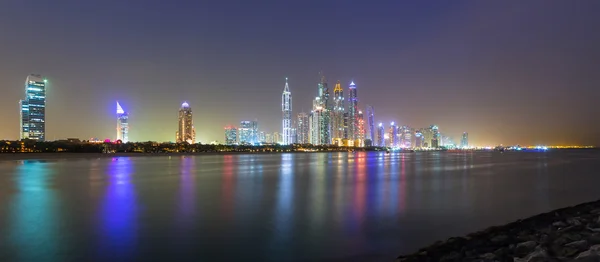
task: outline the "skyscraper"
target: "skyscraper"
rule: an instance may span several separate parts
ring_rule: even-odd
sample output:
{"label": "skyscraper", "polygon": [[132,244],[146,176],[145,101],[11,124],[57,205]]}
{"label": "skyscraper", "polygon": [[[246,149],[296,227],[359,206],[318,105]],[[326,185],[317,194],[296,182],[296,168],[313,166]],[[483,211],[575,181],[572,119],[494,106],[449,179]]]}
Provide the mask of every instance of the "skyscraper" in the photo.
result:
{"label": "skyscraper", "polygon": [[237,144],[237,137],[238,135],[237,128],[233,126],[229,126],[225,127],[225,144],[228,145],[233,145]]}
{"label": "skyscraper", "polygon": [[129,141],[128,138],[128,133],[129,129],[128,124],[128,113],[124,111],[118,101],[116,102],[117,108],[116,112],[117,114],[117,140],[121,140],[122,143],[126,143]]}
{"label": "skyscraper", "polygon": [[376,146],[378,146],[382,147],[386,146],[385,143],[385,138],[384,134],[385,134],[383,123],[379,123],[377,131],[377,141]]}
{"label": "skyscraper", "polygon": [[297,115],[297,143],[304,144],[310,143],[309,142],[309,116],[306,112],[302,112]]}
{"label": "skyscraper", "polygon": [[332,128],[331,126],[333,140],[340,140],[345,138],[344,121],[344,110],[345,112],[343,89],[342,89],[340,81],[338,81],[335,86],[334,91],[334,95],[333,99],[334,101],[332,111]]}
{"label": "skyscraper", "polygon": [[253,144],[257,143],[258,129],[258,125],[257,121],[240,121],[240,126],[238,130],[239,138],[239,144]]}
{"label": "skyscraper", "polygon": [[468,138],[468,134],[469,133],[465,132],[462,134],[461,143],[461,147],[463,148],[467,148],[469,147]]}
{"label": "skyscraper", "polygon": [[178,121],[178,130],[176,133],[176,142],[181,143],[186,142],[193,145],[196,141],[195,140],[196,133],[195,135],[195,129],[193,125],[193,121],[192,110],[188,103],[184,102],[179,110]]}
{"label": "skyscraper", "polygon": [[364,146],[365,134],[364,116],[362,111],[359,110],[358,112],[357,119],[357,124],[358,136],[354,143],[355,148],[356,147],[360,147]]}
{"label": "skyscraper", "polygon": [[349,99],[348,126],[348,140],[354,140],[358,139],[358,118],[357,120],[358,112],[358,102],[356,86],[354,82],[352,81],[349,87],[349,96],[348,101]]}
{"label": "skyscraper", "polygon": [[420,148],[424,147],[424,139],[422,130],[417,130],[415,133],[415,148]]}
{"label": "skyscraper", "polygon": [[283,116],[282,125],[282,133],[283,139],[282,144],[284,145],[293,144],[292,129],[292,122],[291,118],[292,110],[292,98],[287,81],[287,77],[286,80],[283,93],[282,94],[282,112]]}
{"label": "skyscraper", "polygon": [[46,87],[47,81],[40,75],[31,74],[26,78],[25,85],[25,99],[20,100],[20,139],[31,139],[41,141],[45,141],[45,126],[46,120],[45,116],[46,98]]}
{"label": "skyscraper", "polygon": [[325,77],[321,71],[320,76],[320,81],[318,84],[318,89],[319,99],[321,110],[319,120],[319,124],[320,132],[319,130],[320,140],[320,144],[330,144],[332,140],[331,139],[331,107],[329,101],[329,94],[328,85]]}
{"label": "skyscraper", "polygon": [[327,143],[323,139],[323,133],[322,135],[323,127],[322,129],[324,110],[321,103],[321,98],[317,96],[313,101],[313,109],[309,116],[309,139],[311,144],[316,145],[321,145]]}
{"label": "skyscraper", "polygon": [[389,134],[389,145],[390,147],[394,147],[398,146],[398,128],[393,121],[390,123]]}
{"label": "skyscraper", "polygon": [[432,131],[431,132],[432,135],[430,147],[434,148],[438,148],[440,145],[440,141],[441,139],[438,126],[434,125],[432,125],[428,128]]}
{"label": "skyscraper", "polygon": [[372,142],[373,144],[375,141],[375,137],[374,110],[372,106],[368,105],[367,106],[367,115],[368,121],[367,119],[368,125],[368,134],[367,139],[370,139]]}

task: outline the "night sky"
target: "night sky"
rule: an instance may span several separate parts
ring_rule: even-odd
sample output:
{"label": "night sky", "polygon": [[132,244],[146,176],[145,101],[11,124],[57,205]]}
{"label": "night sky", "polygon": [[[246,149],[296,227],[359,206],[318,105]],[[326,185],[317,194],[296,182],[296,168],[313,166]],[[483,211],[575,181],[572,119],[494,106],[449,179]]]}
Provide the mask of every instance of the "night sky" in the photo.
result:
{"label": "night sky", "polygon": [[289,77],[294,113],[310,110],[317,91],[318,71],[324,71],[332,91],[336,80],[341,80],[346,91],[350,80],[356,81],[361,110],[368,104],[375,106],[376,122],[393,122],[418,128],[437,123],[441,132],[459,140],[461,132],[468,131],[471,144],[600,144],[599,102],[600,88],[600,0],[564,1],[349,1],[345,0],[259,1],[142,1],[112,0],[94,1],[2,0],[0,7],[0,139],[18,139],[19,101],[24,95],[24,80],[29,73],[39,73],[48,78],[47,109],[47,139],[78,138],[114,138],[116,131],[115,100],[119,101],[130,114],[130,141],[174,141],[177,124],[177,112],[182,102],[188,101],[194,112],[194,122],[199,142],[224,141],[223,126],[257,118],[261,129],[270,133],[281,130],[281,96],[285,77]]}

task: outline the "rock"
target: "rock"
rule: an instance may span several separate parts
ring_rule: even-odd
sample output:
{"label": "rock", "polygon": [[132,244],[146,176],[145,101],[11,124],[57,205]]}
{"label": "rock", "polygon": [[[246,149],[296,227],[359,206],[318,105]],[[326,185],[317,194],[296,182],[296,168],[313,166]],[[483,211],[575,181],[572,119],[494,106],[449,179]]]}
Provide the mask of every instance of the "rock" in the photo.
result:
{"label": "rock", "polygon": [[600,245],[594,245],[590,247],[589,250],[592,251],[596,252],[600,252]]}
{"label": "rock", "polygon": [[569,242],[571,243],[565,244],[566,247],[570,247],[582,250],[587,248],[588,247],[588,243],[587,240],[578,240],[580,241]]}
{"label": "rock", "polygon": [[584,262],[591,262],[595,261],[596,262],[600,261],[600,255],[598,255],[598,253],[587,250],[589,251],[585,251],[579,254],[573,261]]}
{"label": "rock", "polygon": [[526,241],[528,242],[523,242],[516,245],[515,252],[516,255],[520,257],[524,256],[528,254],[532,251],[534,250],[537,245],[538,244],[534,241]]}
{"label": "rock", "polygon": [[588,237],[588,242],[593,245],[596,244],[600,244],[600,233],[593,233],[592,235]]}
{"label": "rock", "polygon": [[560,221],[559,221],[552,223],[552,226],[557,227],[563,227],[567,226],[564,222]]}
{"label": "rock", "polygon": [[560,257],[573,257],[581,251],[580,249],[572,247],[561,247],[563,248],[555,249],[554,252]]}
{"label": "rock", "polygon": [[567,223],[571,225],[576,226],[582,225],[582,224],[579,219],[580,218],[569,218],[568,220],[567,218]]}
{"label": "rock", "polygon": [[480,256],[480,258],[483,258],[481,259],[492,261],[490,260],[495,260],[496,256],[494,253],[486,253]]}
{"label": "rock", "polygon": [[446,261],[461,261],[461,257],[460,253],[454,251],[441,257],[439,261],[441,262]]}
{"label": "rock", "polygon": [[508,240],[508,236],[506,235],[499,235],[494,237],[490,240],[494,243],[502,243]]}
{"label": "rock", "polygon": [[600,214],[600,209],[595,209],[589,212],[592,214]]}
{"label": "rock", "polygon": [[529,254],[524,258],[514,258],[514,261],[517,262],[539,262],[546,261],[548,260],[548,256],[547,252],[543,249],[539,249]]}

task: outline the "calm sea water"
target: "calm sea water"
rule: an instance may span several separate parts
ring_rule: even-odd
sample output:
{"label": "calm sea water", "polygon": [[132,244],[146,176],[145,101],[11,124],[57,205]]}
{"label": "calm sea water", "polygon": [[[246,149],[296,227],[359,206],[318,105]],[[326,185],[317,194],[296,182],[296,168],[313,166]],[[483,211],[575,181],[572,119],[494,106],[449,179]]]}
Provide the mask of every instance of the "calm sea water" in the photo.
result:
{"label": "calm sea water", "polygon": [[587,150],[528,153],[435,153],[386,154],[382,153],[330,153],[131,157],[87,159],[75,158],[50,160],[0,161],[0,261],[320,261],[393,261],[399,254],[412,251],[437,240],[478,230],[553,209],[600,198],[600,152]]}

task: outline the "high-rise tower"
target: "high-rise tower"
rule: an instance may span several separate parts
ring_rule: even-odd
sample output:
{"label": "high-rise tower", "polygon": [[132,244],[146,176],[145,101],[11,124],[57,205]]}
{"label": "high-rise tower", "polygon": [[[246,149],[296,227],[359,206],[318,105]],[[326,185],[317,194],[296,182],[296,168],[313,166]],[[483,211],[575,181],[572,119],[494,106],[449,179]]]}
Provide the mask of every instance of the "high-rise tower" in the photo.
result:
{"label": "high-rise tower", "polygon": [[186,142],[190,144],[195,144],[195,130],[193,124],[193,119],[192,110],[188,103],[184,102],[179,110],[178,123],[178,130],[176,133],[176,142],[181,143]]}
{"label": "high-rise tower", "polygon": [[304,144],[310,143],[309,138],[309,117],[307,113],[302,112],[297,115],[297,143]]}
{"label": "high-rise tower", "polygon": [[345,111],[343,90],[340,82],[338,80],[335,86],[334,91],[332,114],[331,118],[332,122],[331,128],[332,132],[332,136],[333,140],[340,140],[345,138],[344,125],[344,111]]}
{"label": "high-rise tower", "polygon": [[375,135],[374,116],[374,110],[372,106],[368,105],[367,104],[366,110],[367,108],[367,111],[368,133],[367,139],[370,139],[372,143],[375,143]]}
{"label": "high-rise tower", "polygon": [[121,140],[121,142],[126,143],[129,141],[128,138],[128,133],[129,129],[128,124],[128,113],[124,111],[118,101],[116,102],[117,108],[116,112],[117,114],[117,140]]}
{"label": "high-rise tower", "polygon": [[390,147],[394,147],[398,146],[398,128],[393,121],[390,123],[389,134],[389,145]]}
{"label": "high-rise tower", "polygon": [[468,134],[469,133],[465,132],[462,134],[461,143],[461,147],[464,148],[468,148],[469,144],[468,141]]}
{"label": "high-rise tower", "polygon": [[287,145],[292,144],[294,140],[292,136],[292,118],[291,120],[292,112],[292,98],[291,93],[289,89],[287,77],[282,95],[282,113],[283,117],[282,124],[282,133],[283,139],[282,144]]}
{"label": "high-rise tower", "polygon": [[319,105],[321,108],[321,115],[319,118],[319,126],[320,144],[331,144],[331,107],[329,103],[329,91],[327,82],[325,76],[320,71],[320,82],[318,83]]}
{"label": "high-rise tower", "polygon": [[353,140],[358,139],[358,118],[357,120],[358,114],[358,102],[356,86],[354,82],[352,81],[349,87],[349,96],[348,101],[349,99],[348,126],[348,139]]}
{"label": "high-rise tower", "polygon": [[377,141],[376,145],[380,147],[382,147],[386,146],[385,143],[385,133],[383,123],[379,123],[377,131]]}
{"label": "high-rise tower", "polygon": [[45,126],[46,120],[45,116],[46,98],[46,85],[47,81],[40,75],[31,74],[26,78],[25,85],[25,99],[20,100],[20,139],[32,139],[40,141],[45,141]]}
{"label": "high-rise tower", "polygon": [[354,145],[356,147],[362,147],[364,146],[365,134],[364,116],[362,111],[359,110],[358,112],[357,119],[357,124],[358,138],[355,140]]}

